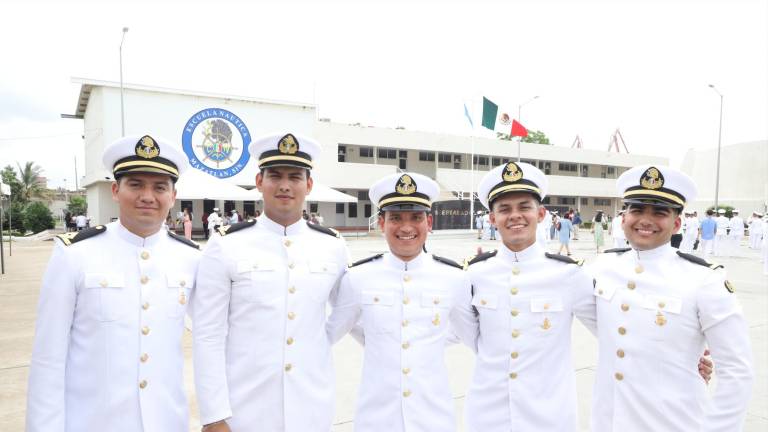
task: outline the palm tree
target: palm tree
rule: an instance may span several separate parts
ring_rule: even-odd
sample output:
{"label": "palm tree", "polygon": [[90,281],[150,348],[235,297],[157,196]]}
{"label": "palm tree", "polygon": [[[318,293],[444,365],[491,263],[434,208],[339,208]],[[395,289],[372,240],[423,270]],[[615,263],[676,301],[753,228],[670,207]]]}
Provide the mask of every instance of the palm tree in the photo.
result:
{"label": "palm tree", "polygon": [[27,202],[33,197],[40,198],[44,198],[46,190],[44,186],[39,183],[39,179],[43,170],[39,165],[35,165],[34,162],[26,162],[23,169],[17,162],[17,164],[20,176],[19,181],[21,188],[22,201]]}

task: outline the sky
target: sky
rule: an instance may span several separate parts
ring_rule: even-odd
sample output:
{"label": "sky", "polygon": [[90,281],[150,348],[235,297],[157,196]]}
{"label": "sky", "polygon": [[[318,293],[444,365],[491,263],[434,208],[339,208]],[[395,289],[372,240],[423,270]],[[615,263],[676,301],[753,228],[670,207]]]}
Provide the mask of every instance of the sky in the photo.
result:
{"label": "sky", "polygon": [[317,104],[319,116],[337,122],[485,137],[488,133],[470,128],[462,109],[466,102],[479,124],[481,98],[486,96],[515,118],[522,103],[522,123],[530,129],[543,131],[555,146],[570,147],[578,134],[587,149],[606,151],[612,134],[618,127],[631,153],[669,157],[673,166],[680,164],[687,150],[717,147],[721,97],[707,85],[713,84],[723,96],[722,145],[768,139],[768,3],[764,0],[656,0],[486,1],[482,0],[340,1],[75,1],[3,0],[4,22],[0,29],[0,167],[33,161],[42,167],[51,187],[75,188],[75,169],[83,176],[83,121],[59,118],[75,111],[79,86],[71,83],[72,76],[119,82],[119,50],[123,27],[128,27],[123,46],[123,77],[125,83]]}

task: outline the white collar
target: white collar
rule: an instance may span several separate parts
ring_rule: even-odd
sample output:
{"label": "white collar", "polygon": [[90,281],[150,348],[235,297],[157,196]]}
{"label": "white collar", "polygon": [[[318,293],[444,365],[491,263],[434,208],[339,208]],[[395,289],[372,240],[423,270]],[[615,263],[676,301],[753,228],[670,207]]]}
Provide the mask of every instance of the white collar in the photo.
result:
{"label": "white collar", "polygon": [[305,219],[301,218],[296,222],[286,227],[272,220],[266,216],[266,213],[262,213],[257,219],[257,226],[268,230],[282,236],[287,236],[298,235],[308,229]]}
{"label": "white collar", "polygon": [[161,241],[168,236],[167,232],[167,228],[164,223],[157,232],[145,238],[143,238],[131,232],[123,225],[119,219],[110,225],[114,227],[117,234],[121,239],[134,246],[148,248],[155,246]]}
{"label": "white collar", "polygon": [[521,251],[517,252],[510,250],[507,246],[502,244],[502,246],[499,251],[498,256],[507,263],[526,261],[544,256],[543,248],[540,246],[538,242],[534,242],[532,245]]}
{"label": "white collar", "polygon": [[404,261],[394,255],[390,252],[384,254],[384,261],[386,264],[399,270],[407,271],[410,270],[415,270],[420,268],[424,265],[426,258],[425,259],[426,253],[421,252],[414,258],[409,261]]}

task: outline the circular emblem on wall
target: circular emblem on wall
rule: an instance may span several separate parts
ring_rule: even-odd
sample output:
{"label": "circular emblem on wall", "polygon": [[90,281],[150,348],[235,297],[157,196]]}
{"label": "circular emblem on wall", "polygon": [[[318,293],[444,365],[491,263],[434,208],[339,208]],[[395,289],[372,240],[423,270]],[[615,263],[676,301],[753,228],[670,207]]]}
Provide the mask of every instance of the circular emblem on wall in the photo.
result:
{"label": "circular emblem on wall", "polygon": [[187,121],[182,134],[182,147],[188,158],[191,166],[216,177],[223,178],[234,176],[244,169],[250,157],[247,148],[251,141],[251,135],[245,123],[238,116],[227,110],[219,108],[206,108],[196,113]]}

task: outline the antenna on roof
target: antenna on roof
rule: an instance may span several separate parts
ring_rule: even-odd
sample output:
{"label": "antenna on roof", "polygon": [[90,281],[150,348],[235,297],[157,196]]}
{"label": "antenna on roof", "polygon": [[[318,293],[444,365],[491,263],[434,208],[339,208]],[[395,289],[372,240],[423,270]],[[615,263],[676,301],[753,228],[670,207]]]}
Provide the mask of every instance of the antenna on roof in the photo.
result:
{"label": "antenna on roof", "polygon": [[576,135],[574,142],[572,144],[571,148],[575,148],[582,149],[583,147],[583,143],[579,135]]}
{"label": "antenna on roof", "polygon": [[614,147],[617,153],[621,152],[619,145],[619,141],[627,154],[629,154],[629,152],[624,139],[620,132],[621,131],[617,128],[610,138],[608,150],[606,150],[610,152]]}

